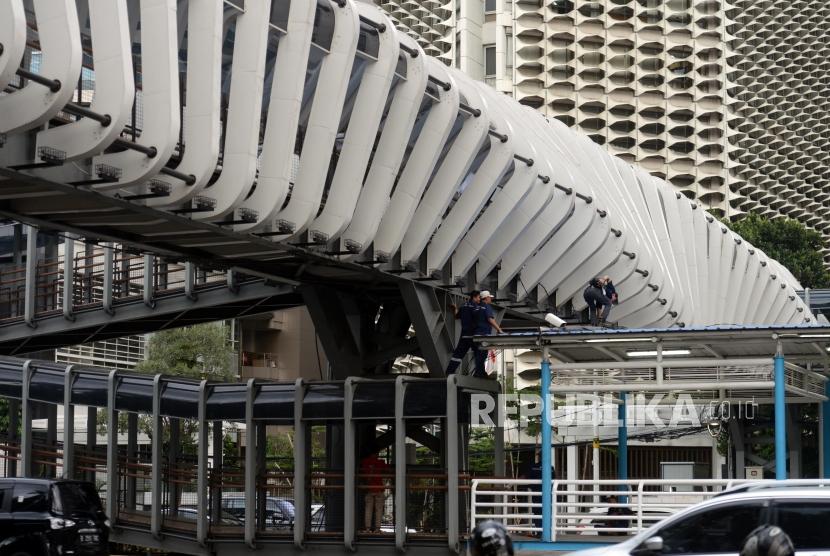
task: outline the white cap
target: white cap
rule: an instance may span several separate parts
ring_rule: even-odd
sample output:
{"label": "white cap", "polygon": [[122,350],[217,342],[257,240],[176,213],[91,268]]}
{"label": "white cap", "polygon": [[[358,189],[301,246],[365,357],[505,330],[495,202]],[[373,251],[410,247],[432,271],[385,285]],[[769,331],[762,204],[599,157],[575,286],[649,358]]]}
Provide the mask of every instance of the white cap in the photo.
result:
{"label": "white cap", "polygon": [[485,291],[481,291],[480,296],[482,299],[490,297],[490,298],[495,297],[487,290],[483,290]]}

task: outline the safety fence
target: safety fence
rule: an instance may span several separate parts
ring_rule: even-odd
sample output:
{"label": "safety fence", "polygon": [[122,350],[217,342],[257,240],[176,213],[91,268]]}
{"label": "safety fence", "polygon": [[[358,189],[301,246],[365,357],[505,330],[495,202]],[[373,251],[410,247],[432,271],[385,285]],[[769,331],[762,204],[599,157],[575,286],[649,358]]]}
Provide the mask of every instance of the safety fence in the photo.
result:
{"label": "safety fence", "polygon": [[[589,541],[599,536],[625,536],[637,534],[679,511],[709,499],[730,488],[745,483],[781,483],[779,481],[721,480],[712,479],[680,480],[653,479],[624,481],[608,480],[552,481],[551,532],[553,541],[564,538]],[[522,479],[472,479],[470,528],[487,519],[501,521],[510,532],[518,535],[539,536],[543,530],[542,480]],[[830,480],[805,479],[786,481],[790,485],[819,486],[830,486]]]}

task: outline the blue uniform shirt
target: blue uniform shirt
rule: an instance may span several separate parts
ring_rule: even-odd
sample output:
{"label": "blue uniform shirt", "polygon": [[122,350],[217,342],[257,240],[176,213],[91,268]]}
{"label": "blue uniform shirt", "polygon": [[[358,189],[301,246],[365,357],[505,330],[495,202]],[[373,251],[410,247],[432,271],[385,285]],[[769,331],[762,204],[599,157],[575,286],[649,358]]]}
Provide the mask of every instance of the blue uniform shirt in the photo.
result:
{"label": "blue uniform shirt", "polygon": [[480,309],[480,305],[472,301],[468,301],[459,308],[459,318],[461,322],[461,335],[470,337],[477,333]]}
{"label": "blue uniform shirt", "polygon": [[492,334],[492,327],[489,319],[495,318],[495,313],[490,304],[482,304],[479,313],[478,323],[475,333],[479,335],[488,335]]}

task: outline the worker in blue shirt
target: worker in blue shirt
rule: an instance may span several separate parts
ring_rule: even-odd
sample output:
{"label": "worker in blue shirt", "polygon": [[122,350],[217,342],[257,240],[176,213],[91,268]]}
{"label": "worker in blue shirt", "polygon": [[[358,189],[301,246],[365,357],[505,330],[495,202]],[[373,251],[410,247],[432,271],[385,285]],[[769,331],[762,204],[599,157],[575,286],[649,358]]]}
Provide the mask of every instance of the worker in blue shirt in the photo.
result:
{"label": "worker in blue shirt", "polygon": [[486,351],[483,358],[479,357],[481,350],[473,342],[473,338],[479,327],[480,316],[483,311],[479,290],[472,290],[469,300],[460,307],[453,305],[449,306],[454,310],[455,318],[461,321],[461,336],[452,355],[446,371],[448,375],[456,372],[467,352],[472,348],[476,364],[476,375],[479,371],[479,359],[481,360],[480,371],[484,375],[484,361],[486,357]]}

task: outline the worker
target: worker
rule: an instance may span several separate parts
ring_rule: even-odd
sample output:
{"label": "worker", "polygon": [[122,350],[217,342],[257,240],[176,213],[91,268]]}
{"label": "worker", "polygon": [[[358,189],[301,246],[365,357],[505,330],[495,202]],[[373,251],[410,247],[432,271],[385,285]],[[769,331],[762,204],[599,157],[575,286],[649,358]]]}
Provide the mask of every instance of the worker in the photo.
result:
{"label": "worker", "polygon": [[361,460],[360,473],[365,479],[366,487],[364,517],[365,530],[375,532],[380,531],[381,523],[384,511],[386,498],[386,479],[383,475],[388,474],[392,468],[378,456],[374,451]]}
{"label": "worker", "polygon": [[610,277],[606,275],[602,277],[603,289],[605,294],[608,299],[610,299],[613,305],[618,305],[618,295],[612,281]]}
{"label": "worker", "polygon": [[582,294],[589,310],[589,315],[590,321],[593,326],[598,326],[604,324],[607,319],[611,309],[612,304],[610,299],[606,296],[603,290],[603,281],[599,278],[593,278]]}
{"label": "worker", "polygon": [[453,304],[449,305],[454,312],[456,319],[460,320],[461,326],[461,336],[452,354],[446,371],[448,375],[455,373],[467,352],[472,349],[476,366],[476,373],[486,374],[484,368],[484,363],[486,359],[486,352],[481,356],[481,351],[473,341],[473,337],[477,332],[480,315],[484,310],[481,303],[481,293],[477,290],[473,290],[470,294],[468,301],[459,307]]}
{"label": "worker", "polygon": [[478,524],[473,531],[471,551],[471,556],[514,556],[514,551],[512,541],[505,527],[499,522],[490,520]]}
{"label": "worker", "polygon": [[[494,329],[500,334],[504,333],[496,319],[495,313],[492,307],[493,296],[489,291],[485,290],[481,292],[481,305],[483,310],[479,314],[478,326],[476,331],[476,335],[491,335]],[[480,364],[478,358],[476,361],[476,371],[473,375],[480,378],[485,378],[488,376],[485,369],[485,363],[487,359],[488,350],[479,349],[478,357],[480,358]]]}

